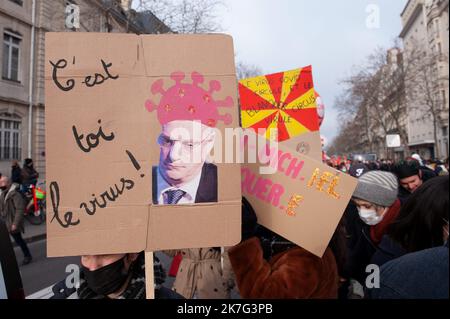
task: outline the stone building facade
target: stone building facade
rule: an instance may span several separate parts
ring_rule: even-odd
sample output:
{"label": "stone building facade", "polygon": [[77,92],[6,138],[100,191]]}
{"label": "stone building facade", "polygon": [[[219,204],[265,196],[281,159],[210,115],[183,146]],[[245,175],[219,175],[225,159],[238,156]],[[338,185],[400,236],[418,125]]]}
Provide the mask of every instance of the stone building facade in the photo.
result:
{"label": "stone building facade", "polygon": [[[2,76],[0,80],[0,173],[10,176],[12,160],[18,160],[22,163],[25,158],[29,157],[33,158],[36,168],[40,174],[41,180],[45,180],[45,103],[44,96],[45,32],[97,32],[140,33],[166,33],[171,31],[150,12],[136,12],[131,9],[131,1],[121,0],[3,0],[0,3],[0,35],[3,41],[0,51],[1,60],[0,69]],[[76,5],[79,10],[79,28],[68,28],[66,21],[72,12],[66,12],[69,5]]]}

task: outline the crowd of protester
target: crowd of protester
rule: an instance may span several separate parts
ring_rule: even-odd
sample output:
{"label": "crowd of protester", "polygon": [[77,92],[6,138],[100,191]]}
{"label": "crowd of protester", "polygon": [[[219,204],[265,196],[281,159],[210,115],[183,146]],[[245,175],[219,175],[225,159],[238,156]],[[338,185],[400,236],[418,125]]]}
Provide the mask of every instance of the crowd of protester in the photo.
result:
{"label": "crowd of protester", "polygon": [[[155,257],[155,298],[238,298],[357,299],[361,298],[380,299],[398,298],[413,299],[447,299],[449,295],[448,231],[449,187],[448,162],[424,161],[416,153],[411,157],[401,161],[381,160],[375,162],[347,161],[340,163],[327,163],[335,168],[358,179],[358,184],[348,205],[322,258],[318,257],[259,224],[255,210],[243,196],[242,203],[242,241],[235,246],[222,249],[218,247],[193,250],[174,251],[172,255],[182,252],[183,261],[175,270],[176,282],[171,291],[163,285],[167,274]],[[55,298],[66,298],[73,293],[79,298],[145,298],[144,275],[142,253],[94,256],[84,256],[80,259],[83,266],[82,286],[68,290],[62,282],[54,286]]]}
{"label": "crowd of protester", "polygon": [[[436,160],[423,160],[417,153],[403,160],[395,161],[382,159],[374,162],[348,161],[342,163],[326,162],[330,166],[358,178],[358,185],[345,211],[342,222],[344,226],[347,245],[345,266],[340,274],[341,281],[340,298],[448,298],[448,230],[449,176],[448,159],[443,162]],[[370,276],[373,266],[379,267],[378,283],[374,285],[368,282],[375,277]],[[424,267],[429,262],[430,268]]]}

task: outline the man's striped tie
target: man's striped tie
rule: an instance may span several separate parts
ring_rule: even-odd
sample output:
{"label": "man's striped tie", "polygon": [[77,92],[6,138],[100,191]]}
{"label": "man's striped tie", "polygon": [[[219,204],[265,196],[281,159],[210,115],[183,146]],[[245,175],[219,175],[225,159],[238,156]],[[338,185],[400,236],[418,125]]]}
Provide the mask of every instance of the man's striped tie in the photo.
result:
{"label": "man's striped tie", "polygon": [[178,189],[174,190],[169,190],[165,192],[167,195],[167,203],[165,204],[177,204],[178,202],[186,193],[185,191]]}

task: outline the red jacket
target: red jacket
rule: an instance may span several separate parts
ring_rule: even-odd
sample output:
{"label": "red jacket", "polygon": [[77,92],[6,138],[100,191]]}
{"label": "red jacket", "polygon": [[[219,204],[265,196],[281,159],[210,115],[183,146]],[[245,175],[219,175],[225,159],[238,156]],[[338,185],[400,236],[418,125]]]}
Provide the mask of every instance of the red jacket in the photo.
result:
{"label": "red jacket", "polygon": [[388,228],[397,218],[399,214],[401,207],[401,203],[399,199],[397,199],[394,203],[388,210],[383,218],[380,223],[370,227],[370,236],[372,241],[377,245],[380,243],[383,236],[386,232]]}
{"label": "red jacket", "polygon": [[333,254],[328,247],[321,259],[298,246],[277,254],[268,263],[263,257],[263,252],[258,238],[252,237],[229,250],[229,258],[235,274],[238,287],[242,298],[288,298],[292,299],[315,298],[337,298],[338,284],[339,279],[336,262]]}

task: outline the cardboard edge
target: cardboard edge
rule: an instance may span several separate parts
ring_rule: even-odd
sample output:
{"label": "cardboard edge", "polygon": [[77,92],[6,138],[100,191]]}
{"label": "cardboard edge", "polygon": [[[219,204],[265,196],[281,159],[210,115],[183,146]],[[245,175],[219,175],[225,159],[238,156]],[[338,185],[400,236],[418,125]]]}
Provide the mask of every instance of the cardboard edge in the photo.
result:
{"label": "cardboard edge", "polygon": [[[234,208],[239,209],[239,214],[236,214],[235,218],[239,220],[239,227],[238,231],[239,235],[234,242],[230,238],[230,242],[223,245],[227,247],[237,245],[241,240],[241,214],[242,200],[236,200],[232,201],[227,201],[212,203],[198,203],[194,204],[172,205],[152,205],[154,204],[148,206],[148,216],[149,214],[147,232],[151,231],[151,225],[155,224],[153,223],[154,216],[151,211],[155,209],[161,210],[168,206],[172,209],[180,210],[181,209],[186,209],[186,205],[192,208],[199,207],[226,207],[228,206]],[[151,246],[150,243],[155,243],[155,239],[154,234],[156,233],[152,231],[151,234],[147,233],[147,238],[146,247],[145,251],[156,251],[168,249],[176,249],[191,248],[189,247],[161,247],[161,244]],[[229,234],[229,227],[225,231]],[[228,227],[228,224],[224,226]]]}

